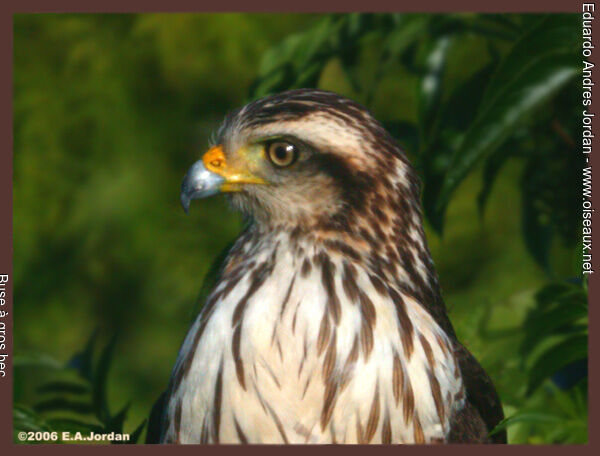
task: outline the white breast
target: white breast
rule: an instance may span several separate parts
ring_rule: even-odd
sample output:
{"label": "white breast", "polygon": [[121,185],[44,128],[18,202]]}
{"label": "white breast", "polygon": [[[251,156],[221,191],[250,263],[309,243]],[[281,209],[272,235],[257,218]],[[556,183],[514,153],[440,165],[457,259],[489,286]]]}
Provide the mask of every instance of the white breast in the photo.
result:
{"label": "white breast", "polygon": [[[331,311],[331,295],[324,281],[323,266],[312,261],[310,271],[303,270],[304,258],[313,259],[318,253],[312,245],[302,245],[303,256],[280,234],[280,238],[266,243],[248,258],[256,265],[272,258],[274,247],[277,252],[270,272],[262,284],[248,297],[253,281],[252,274],[243,274],[226,296],[217,301],[209,315],[201,315],[192,327],[181,349],[174,373],[189,361],[189,369],[170,394],[162,440],[186,443],[212,442],[231,443],[246,441],[253,443],[338,443],[381,442],[405,443],[443,439],[449,430],[449,420],[454,410],[462,406],[464,399],[462,381],[446,336],[426,311],[410,297],[403,295],[406,313],[412,325],[412,332],[400,325],[395,303],[388,294],[377,291],[366,270],[356,267],[355,283],[372,303],[376,315],[371,333],[365,326],[365,307],[351,298],[343,283],[344,258],[332,254],[328,255],[333,271],[333,289],[339,303],[339,311]],[[239,357],[237,364],[234,338],[237,326],[232,324],[237,313],[239,326]],[[201,321],[209,316],[201,337],[196,341]],[[213,292],[219,294],[229,283],[221,282]],[[406,346],[407,340],[413,344],[412,353]],[[245,305],[240,311],[240,301],[246,299]]]}

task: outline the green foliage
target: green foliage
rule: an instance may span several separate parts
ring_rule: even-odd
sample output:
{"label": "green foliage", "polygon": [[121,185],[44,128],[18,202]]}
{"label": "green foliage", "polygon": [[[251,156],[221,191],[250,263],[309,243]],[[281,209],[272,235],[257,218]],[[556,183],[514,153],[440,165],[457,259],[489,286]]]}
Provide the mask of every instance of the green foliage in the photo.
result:
{"label": "green foliage", "polygon": [[[40,384],[37,388],[37,399],[31,408],[21,404],[15,404],[13,414],[15,443],[24,443],[16,437],[19,432],[38,431],[57,432],[58,438],[42,443],[69,443],[62,440],[62,431],[69,432],[72,439],[78,431],[86,438],[91,432],[98,434],[125,434],[124,424],[130,405],[125,406],[115,413],[111,414],[108,402],[106,385],[115,343],[114,337],[102,348],[95,363],[96,332],[94,333],[82,351],[74,355],[67,365],[62,366],[58,361],[52,363],[54,368],[51,379]],[[124,442],[116,441],[111,443],[126,443],[133,444],[138,441],[146,423],[144,419],[130,434],[130,440]],[[26,366],[31,367],[37,364],[28,355],[16,355],[15,360],[15,369]],[[46,369],[49,365],[46,359],[36,367]]]}
{"label": "green foliage", "polygon": [[[510,443],[579,443],[587,441],[587,379],[565,390],[551,386],[568,363],[587,356],[587,289],[564,281],[581,273],[572,264],[579,253],[581,155],[574,138],[579,136],[580,101],[579,20],[577,15],[381,14],[285,15],[213,14],[143,15],[16,15],[14,31],[14,209],[15,337],[15,430],[127,429],[139,436],[143,420],[165,385],[190,319],[204,302],[221,253],[238,235],[243,222],[218,199],[200,202],[186,218],[179,207],[178,188],[186,168],[203,152],[206,140],[228,110],[263,95],[296,87],[321,87],[339,92],[367,105],[404,147],[424,182],[423,202],[429,241],[456,330],[493,378],[505,406]],[[102,334],[120,334],[118,347],[112,341],[98,351],[93,340],[66,366],[61,360],[98,326]]]}
{"label": "green foliage", "polygon": [[[522,327],[523,336],[520,349],[522,367],[526,369],[528,378],[527,388],[524,392],[524,405],[521,410],[507,418],[497,426],[495,432],[512,426],[521,425],[521,432],[531,433],[531,428],[536,427],[540,429],[546,443],[578,443],[587,442],[587,378],[576,379],[576,385],[569,385],[564,392],[550,385],[536,397],[531,397],[547,380],[558,374],[572,370],[575,363],[587,363],[588,349],[588,314],[587,291],[580,285],[565,283],[552,283],[539,290],[535,296],[535,304],[528,312]],[[540,402],[542,396],[545,400]]]}
{"label": "green foliage", "polygon": [[587,359],[588,331],[588,307],[586,290],[579,286],[560,283],[546,286],[536,294],[536,305],[528,314],[524,323],[525,335],[521,349],[524,363],[533,357],[527,391],[530,393],[540,386],[543,381],[574,362]]}
{"label": "green foliage", "polygon": [[[400,144],[411,145],[425,182],[424,207],[426,216],[436,230],[441,232],[447,207],[456,189],[481,161],[486,160],[487,178],[480,193],[479,204],[483,212],[491,187],[491,182],[508,156],[518,156],[527,162],[523,175],[523,233],[530,252],[539,263],[548,268],[548,255],[556,223],[570,226],[559,232],[566,241],[573,243],[573,227],[578,225],[576,217],[563,217],[554,222],[548,221],[548,210],[536,202],[549,198],[544,191],[581,168],[581,156],[576,155],[572,141],[566,146],[557,141],[557,129],[565,130],[559,112],[568,112],[573,119],[578,108],[577,97],[561,98],[561,93],[571,88],[581,71],[579,51],[578,18],[574,15],[522,16],[487,16],[460,15],[438,16],[406,15],[344,15],[326,17],[302,34],[292,35],[269,51],[262,60],[259,77],[253,86],[252,97],[294,87],[317,86],[321,72],[331,58],[338,57],[352,86],[366,103],[372,101],[374,86],[361,85],[355,76],[363,63],[357,58],[361,49],[374,40],[382,50],[374,82],[381,78],[392,62],[402,63],[416,73],[418,105],[416,121],[391,130],[399,136]],[[474,34],[478,37],[484,51],[473,59],[473,69],[450,88],[447,73],[452,53],[471,40]],[[569,199],[550,196],[553,211],[573,215],[574,195],[569,193]],[[552,135],[554,142],[540,150],[540,144],[530,139]],[[561,174],[550,169],[554,164],[565,160],[570,162]],[[550,109],[552,116],[538,115],[542,109]],[[573,138],[576,132],[568,128],[567,138]],[[507,48],[500,56],[498,49]],[[540,161],[551,162],[540,166]]]}
{"label": "green foliage", "polygon": [[[214,256],[235,238],[242,223],[220,198],[208,201],[185,218],[177,196],[185,169],[202,153],[207,139],[227,110],[240,103],[254,75],[249,69],[268,44],[296,24],[304,23],[311,18],[255,15],[15,15],[14,60],[14,221],[15,345],[19,351],[37,354],[41,352],[61,360],[96,328],[108,336],[121,329],[121,352],[116,356],[114,376],[119,379],[115,395],[124,402],[132,398],[131,424],[139,424],[167,380],[179,346],[187,330],[193,301]],[[15,379],[15,402],[32,403],[38,379],[22,368]],[[253,36],[252,40],[241,40],[240,34]],[[200,33],[202,41],[189,39]]]}
{"label": "green foliage", "polygon": [[501,422],[493,431],[497,432],[508,427],[513,432],[511,441],[515,443],[572,444],[579,444],[588,442],[588,417],[587,392],[585,388],[580,385],[567,392],[561,391],[557,388],[550,387],[535,399],[528,401],[521,411],[512,415]]}

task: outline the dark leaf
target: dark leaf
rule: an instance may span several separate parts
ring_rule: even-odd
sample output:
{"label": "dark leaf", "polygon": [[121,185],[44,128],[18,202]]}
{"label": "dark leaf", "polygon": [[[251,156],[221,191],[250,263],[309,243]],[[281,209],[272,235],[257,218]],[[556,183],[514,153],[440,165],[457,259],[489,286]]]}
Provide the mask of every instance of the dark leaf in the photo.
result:
{"label": "dark leaf", "polygon": [[489,98],[490,102],[481,107],[477,118],[468,131],[454,154],[442,187],[436,207],[437,212],[444,213],[451,195],[466,176],[481,159],[494,151],[514,132],[516,127],[535,109],[539,107],[576,76],[580,69],[577,54],[556,53],[535,59],[508,85],[503,87],[499,96]]}
{"label": "dark leaf", "polygon": [[542,382],[550,377],[558,371],[571,363],[584,359],[588,356],[588,339],[586,335],[571,337],[555,345],[548,349],[541,355],[537,359],[530,370],[530,376],[527,391],[530,395]]}
{"label": "dark leaf", "polygon": [[72,357],[67,366],[76,369],[82,377],[90,382],[93,380],[93,362],[94,350],[98,331],[95,330],[86,344],[83,350]]}
{"label": "dark leaf", "polygon": [[514,18],[514,16],[503,14],[482,14],[476,16],[477,21],[482,24],[488,25],[492,24],[502,29],[506,32],[518,33],[520,31],[520,27]]}
{"label": "dark leaf", "polygon": [[105,427],[106,431],[109,432],[122,433],[125,420],[128,412],[130,408],[131,404],[128,404],[125,406],[113,416],[109,418],[106,422]]}
{"label": "dark leaf", "polygon": [[40,401],[34,405],[34,409],[36,412],[67,411],[83,414],[90,414],[93,410],[92,406],[89,402],[77,400],[72,400],[62,397],[57,397]]}
{"label": "dark leaf", "polygon": [[432,43],[426,54],[425,61],[425,70],[420,82],[418,89],[419,123],[420,131],[420,144],[423,149],[427,149],[428,145],[432,142],[439,112],[440,102],[447,58],[452,41],[451,36],[442,36]]}
{"label": "dark leaf", "polygon": [[413,157],[417,154],[419,147],[418,132],[416,126],[412,123],[401,121],[390,121],[382,123],[386,130],[396,139],[403,150]]}
{"label": "dark leaf", "polygon": [[384,47],[384,54],[388,60],[386,66],[396,61],[406,58],[412,60],[413,55],[409,50],[414,51],[416,42],[423,37],[429,27],[431,20],[431,15],[403,15],[399,20],[399,22],[385,38]]}
{"label": "dark leaf", "polygon": [[418,158],[419,167],[424,177],[425,185],[423,200],[425,214],[431,224],[438,232],[442,232],[443,220],[440,213],[436,211],[437,203],[444,179],[451,163],[454,150],[476,113],[490,74],[493,69],[493,64],[489,64],[474,73],[455,90],[441,109],[438,128],[439,133],[434,142],[430,144],[428,150],[421,150],[421,154]]}
{"label": "dark leaf", "polygon": [[521,219],[523,236],[527,249],[532,256],[548,273],[550,272],[548,258],[552,240],[554,236],[554,228],[549,217],[540,210],[539,201],[536,197],[536,193],[538,189],[538,182],[534,177],[538,174],[538,166],[534,160],[526,167],[523,173],[521,185],[522,195],[522,214]]}
{"label": "dark leaf", "polygon": [[503,420],[491,431],[490,435],[494,435],[504,430],[513,425],[521,423],[536,424],[550,424],[557,425],[564,422],[564,418],[558,415],[540,412],[519,412]]}
{"label": "dark leaf", "polygon": [[451,93],[441,110],[440,123],[439,130],[449,136],[458,134],[462,136],[470,126],[479,111],[484,93],[489,83],[490,78],[498,62],[492,61],[476,71],[472,74]]}
{"label": "dark leaf", "polygon": [[92,391],[94,410],[100,420],[104,422],[108,420],[110,414],[107,402],[106,389],[107,377],[111,362],[116,339],[114,335],[104,348],[100,354],[98,362],[94,370],[94,377],[92,385]]}
{"label": "dark leaf", "polygon": [[570,305],[566,305],[561,305],[549,311],[541,313],[535,313],[528,318],[525,324],[526,335],[523,342],[523,353],[527,354],[545,339],[567,332],[570,333],[569,328],[573,328],[576,332],[581,326],[571,326],[587,316],[587,308],[576,304]]}
{"label": "dark leaf", "polygon": [[55,370],[59,370],[64,369],[64,365],[62,363],[47,355],[38,353],[17,353],[13,360],[13,368],[39,368]]}
{"label": "dark leaf", "polygon": [[495,153],[486,160],[483,170],[482,177],[482,187],[477,197],[477,205],[480,216],[483,217],[485,207],[497,176],[504,165],[508,160],[511,155],[507,148],[502,148],[499,153]]}
{"label": "dark leaf", "polygon": [[571,337],[576,335],[587,334],[587,297],[585,292],[579,284],[563,283],[553,283],[546,286],[536,293],[536,306],[529,311],[524,324],[524,336],[521,348],[524,363],[530,354],[535,352],[539,345],[550,339],[554,339],[558,336],[567,336]]}
{"label": "dark leaf", "polygon": [[251,98],[257,98],[275,92],[302,86],[314,86],[322,69],[335,50],[329,41],[339,30],[341,19],[335,19],[330,16],[325,16],[317,24],[302,34],[291,35],[279,44],[268,51],[263,58],[259,70],[259,76],[250,89]]}
{"label": "dark leaf", "polygon": [[555,303],[557,299],[564,295],[573,291],[574,286],[565,282],[555,282],[547,285],[537,292],[535,296],[536,301],[538,306],[544,306]]}
{"label": "dark leaf", "polygon": [[85,394],[90,392],[90,388],[88,384],[83,384],[79,382],[70,381],[66,380],[58,380],[56,381],[48,382],[41,385],[37,388],[38,392],[43,393],[71,394],[78,395]]}
{"label": "dark leaf", "polygon": [[148,425],[145,443],[148,444],[158,444],[160,439],[161,427],[162,416],[164,412],[165,405],[166,399],[166,392],[163,392],[155,402],[151,410],[150,415],[148,421]]}
{"label": "dark leaf", "polygon": [[92,432],[99,433],[103,432],[103,427],[98,424],[76,419],[62,418],[55,419],[49,419],[48,421],[52,428],[58,431],[67,431],[72,433],[77,432],[87,433]]}
{"label": "dark leaf", "polygon": [[557,14],[550,14],[539,18],[531,18],[536,22],[515,44],[511,51],[502,62],[492,77],[484,97],[484,103],[491,102],[493,98],[498,97],[503,91],[503,87],[507,86],[515,80],[520,79],[520,73],[526,70],[532,59],[560,53],[570,54],[581,45],[581,38],[577,32],[579,25],[580,19],[577,15]]}
{"label": "dark leaf", "polygon": [[130,440],[128,441],[122,442],[128,444],[133,444],[137,443],[141,435],[146,424],[146,420],[143,420],[138,426],[130,435]]}
{"label": "dark leaf", "polygon": [[13,408],[13,426],[15,431],[51,431],[52,429],[48,423],[35,411],[23,405],[15,404]]}

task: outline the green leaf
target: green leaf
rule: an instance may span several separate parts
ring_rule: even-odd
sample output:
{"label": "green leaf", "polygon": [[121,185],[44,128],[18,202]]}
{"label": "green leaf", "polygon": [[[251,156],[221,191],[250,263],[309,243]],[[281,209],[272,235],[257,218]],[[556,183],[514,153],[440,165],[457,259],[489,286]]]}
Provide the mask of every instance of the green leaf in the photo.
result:
{"label": "green leaf", "polygon": [[445,177],[436,207],[436,211],[443,215],[448,204],[450,196],[479,160],[495,151],[535,109],[541,106],[579,73],[580,69],[578,58],[575,54],[556,53],[536,58],[508,85],[495,97],[491,97],[488,105],[482,107],[480,113],[455,151],[448,172]]}
{"label": "green leaf", "polygon": [[[146,424],[146,420],[143,420],[138,426],[130,435],[130,440],[128,441],[123,442],[122,443],[129,444],[133,444],[137,443],[141,435]],[[121,442],[114,442],[117,443],[121,443]]]}
{"label": "green leaf", "polygon": [[588,350],[588,339],[586,335],[579,335],[567,339],[551,347],[538,357],[530,370],[530,376],[527,390],[527,394],[531,394],[541,383],[561,369],[574,362],[587,358]]}
{"label": "green leaf", "polygon": [[38,392],[43,393],[71,394],[78,395],[85,394],[90,392],[90,388],[88,384],[83,384],[79,382],[70,381],[66,380],[56,380],[58,381],[53,381],[42,384],[37,389]]}
{"label": "green leaf", "polygon": [[496,66],[497,62],[493,61],[485,65],[468,76],[450,95],[447,101],[442,108],[441,112],[439,129],[444,134],[449,136],[459,134],[462,136],[471,124],[476,116],[482,102],[482,99],[490,78]]}
{"label": "green leaf", "polygon": [[103,432],[103,428],[98,424],[85,421],[77,419],[65,418],[57,418],[55,419],[49,419],[48,422],[54,430],[60,431],[77,432],[87,433],[92,432],[100,433]]}
{"label": "green leaf", "polygon": [[439,112],[440,102],[448,52],[451,46],[452,40],[451,36],[442,36],[431,44],[425,58],[425,69],[418,88],[420,140],[421,147],[424,149],[433,141],[432,135],[435,129]]}
{"label": "green leaf", "polygon": [[38,353],[20,353],[15,355],[13,362],[13,368],[39,368],[55,370],[60,370],[65,368],[64,364],[47,355]]}
{"label": "green leaf", "polygon": [[315,57],[326,49],[326,45],[330,38],[336,27],[336,24],[332,17],[326,15],[318,24],[303,35],[302,41],[294,50],[293,55],[294,61],[298,68],[304,68],[314,61]]}
{"label": "green leaf", "polygon": [[535,294],[535,297],[537,308],[541,310],[550,307],[559,303],[565,303],[569,302],[586,307],[588,307],[587,291],[584,286],[584,283],[554,282],[545,286]]}
{"label": "green leaf", "polygon": [[145,441],[146,444],[158,444],[160,439],[162,415],[163,415],[166,406],[167,398],[166,399],[167,393],[164,391],[154,403],[151,409],[148,421],[147,431]]}
{"label": "green leaf", "polygon": [[107,430],[118,432],[122,432],[125,420],[128,412],[132,404],[128,403],[124,407],[108,420],[107,426]]}
{"label": "green leaf", "polygon": [[490,81],[482,102],[487,103],[502,93],[504,88],[520,76],[520,71],[524,71],[530,63],[533,57],[538,58],[548,55],[555,55],[559,52],[571,53],[581,45],[581,38],[577,32],[580,19],[577,15],[559,14],[550,14],[537,19],[534,25],[524,34],[518,40],[497,69]]}
{"label": "green leaf", "polygon": [[109,370],[116,340],[116,336],[113,336],[103,349],[99,357],[98,363],[94,371],[94,377],[92,385],[92,390],[93,404],[95,412],[101,421],[105,422],[109,418],[110,414],[107,401],[106,392],[106,387],[107,377]]}
{"label": "green leaf", "polygon": [[545,286],[535,294],[535,298],[538,306],[545,306],[549,304],[555,303],[558,298],[563,295],[573,290],[574,286],[564,282],[555,282]]}
{"label": "green leaf", "polygon": [[522,214],[521,218],[522,228],[522,232],[526,247],[534,259],[550,274],[550,267],[548,258],[552,240],[554,236],[554,226],[539,211],[537,205],[537,200],[535,196],[537,182],[533,178],[537,170],[537,165],[534,160],[531,160],[528,166],[524,169],[521,183],[522,199]]}
{"label": "green leaf", "polygon": [[392,31],[387,36],[385,40],[385,51],[391,60],[395,60],[401,56],[410,46],[414,44],[416,40],[423,36],[423,33],[431,21],[431,16],[427,15],[403,15],[400,19],[400,23],[396,25]]}
{"label": "green leaf", "polygon": [[305,32],[300,34],[291,35],[266,53],[261,62],[259,69],[259,76],[250,89],[251,98],[257,98],[275,92],[302,86],[315,86],[321,71],[326,63],[335,53],[337,49],[332,46],[332,39],[339,31],[341,24],[341,19],[336,20],[329,15],[319,20],[317,24]]}
{"label": "green leaf", "polygon": [[[477,116],[460,142],[455,148],[448,172],[444,177],[434,209],[426,212],[431,220],[443,221],[445,211],[452,193],[480,159],[492,153],[504,143],[514,133],[517,126],[527,119],[530,113],[553,96],[578,73],[580,67],[573,36],[578,37],[573,31],[573,17],[561,15],[554,15],[550,17],[532,18],[536,26],[524,33],[494,72],[486,89]],[[532,54],[530,42],[539,52]],[[570,30],[569,39],[563,40]]]}
{"label": "green leaf", "polygon": [[493,154],[489,157],[484,166],[482,176],[482,187],[477,197],[477,204],[480,217],[483,217],[486,205],[497,176],[504,165],[511,156],[507,148],[502,148],[502,152]]}
{"label": "green leaf", "polygon": [[21,404],[15,404],[13,408],[13,426],[15,431],[19,430],[22,431],[51,431],[52,429],[48,423],[35,411]]}
{"label": "green leaf", "polygon": [[587,308],[575,304],[573,305],[563,305],[549,311],[541,313],[536,313],[526,320],[525,324],[526,334],[522,346],[522,352],[525,354],[529,353],[545,339],[557,336],[557,334],[564,333],[564,331],[558,332],[560,328],[570,325],[587,317]]}
{"label": "green leaf", "polygon": [[[384,75],[396,64],[408,60],[412,60],[414,51],[419,40],[427,34],[427,29],[431,20],[431,15],[401,15],[388,33],[383,29],[383,48],[380,57],[380,61],[376,67],[365,97],[365,106],[370,107],[375,96],[379,83]],[[358,54],[355,49],[348,47],[348,53],[356,57]],[[358,72],[362,69],[358,65],[354,67],[354,72]]]}
{"label": "green leaf", "polygon": [[475,17],[475,22],[483,28],[495,28],[513,36],[519,31],[519,27],[516,23],[513,15],[501,14],[480,14]]}
{"label": "green leaf", "polygon": [[553,385],[548,385],[553,394],[553,398],[560,410],[566,417],[573,418],[580,418],[585,416],[587,412],[587,403],[581,403],[581,388],[576,387],[569,391],[562,391]]}
{"label": "green leaf", "polygon": [[423,203],[425,214],[428,220],[437,231],[441,233],[443,226],[443,219],[436,210],[437,204],[444,179],[451,164],[454,150],[464,134],[465,129],[469,126],[476,113],[483,95],[486,84],[493,69],[493,64],[488,64],[471,75],[455,89],[441,108],[441,112],[438,120],[439,124],[437,128],[438,134],[430,139],[429,145],[423,147],[418,158],[418,166],[424,176],[425,186],[423,196]]}
{"label": "green leaf", "polygon": [[68,366],[77,370],[83,378],[91,382],[93,379],[93,358],[95,345],[97,338],[98,331],[96,329],[90,337],[82,351],[74,355],[68,363]]}
{"label": "green leaf", "polygon": [[34,409],[36,412],[65,411],[73,412],[83,414],[90,414],[93,410],[91,405],[89,402],[77,400],[72,400],[62,397],[54,397],[54,398],[43,400],[38,402],[34,405]]}
{"label": "green leaf", "polygon": [[563,282],[549,284],[535,294],[536,306],[529,311],[525,320],[523,327],[525,335],[521,344],[521,352],[524,358],[535,352],[539,345],[550,339],[554,339],[558,336],[566,336],[571,337],[576,335],[587,334],[587,317],[588,309],[586,293],[581,286]]}
{"label": "green leaf", "polygon": [[558,303],[562,303],[570,305],[578,305],[588,308],[587,296],[587,292],[581,284],[576,284],[565,282],[558,282],[556,283],[552,283],[544,287],[535,294],[536,303],[538,308],[542,310],[550,306]]}
{"label": "green leaf", "polygon": [[383,123],[384,127],[398,142],[404,151],[413,156],[416,156],[419,147],[418,132],[416,126],[412,123],[401,121],[389,121]]}
{"label": "green leaf", "polygon": [[524,423],[533,424],[557,424],[563,422],[564,418],[558,415],[540,412],[519,412],[509,417],[506,418],[496,425],[494,429],[490,433],[490,435],[494,435],[516,424]]}
{"label": "green leaf", "polygon": [[588,428],[587,421],[582,419],[578,419],[580,420],[564,423],[560,427],[555,427],[553,432],[548,435],[547,443],[554,444],[588,444]]}

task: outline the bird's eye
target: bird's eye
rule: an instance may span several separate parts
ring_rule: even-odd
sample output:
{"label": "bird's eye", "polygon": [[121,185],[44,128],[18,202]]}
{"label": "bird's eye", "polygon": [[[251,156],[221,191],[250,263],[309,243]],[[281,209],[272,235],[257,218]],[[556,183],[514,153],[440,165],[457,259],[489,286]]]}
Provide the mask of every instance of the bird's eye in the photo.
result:
{"label": "bird's eye", "polygon": [[281,168],[289,166],[295,162],[298,155],[298,151],[297,147],[289,143],[281,141],[277,141],[266,144],[266,151],[268,159],[277,167]]}

